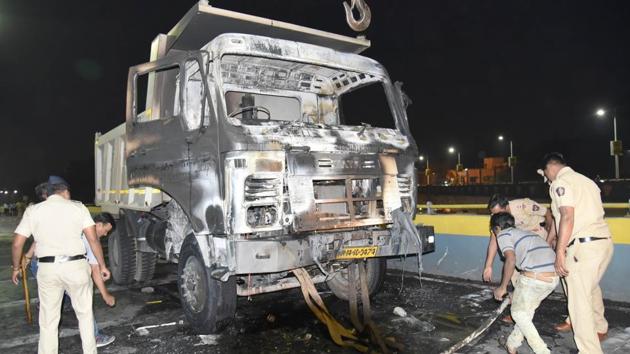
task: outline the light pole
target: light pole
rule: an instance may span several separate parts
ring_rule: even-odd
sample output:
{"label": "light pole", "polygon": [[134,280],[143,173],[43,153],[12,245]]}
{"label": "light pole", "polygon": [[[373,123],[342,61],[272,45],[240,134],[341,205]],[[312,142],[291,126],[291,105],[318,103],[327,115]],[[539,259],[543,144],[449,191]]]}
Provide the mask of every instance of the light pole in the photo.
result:
{"label": "light pole", "polygon": [[463,170],[463,166],[461,163],[461,153],[458,151],[456,151],[455,147],[452,146],[448,148],[448,152],[451,154],[457,153],[457,163],[456,168],[457,180],[458,184],[462,185],[461,184],[459,172]]}
{"label": "light pole", "polygon": [[[620,179],[619,157],[623,152],[622,146],[622,142],[618,140],[617,130],[616,109],[613,112],[613,139],[610,143],[610,152],[613,157],[614,155],[615,171],[615,179]],[[606,110],[600,108],[596,112],[597,117],[605,117],[607,113]]]}
{"label": "light pole", "polygon": [[[511,177],[510,180],[511,184],[514,184],[515,179],[514,178],[514,171],[516,160],[513,153],[513,142],[510,138],[509,145],[510,143],[510,154],[508,160],[508,165],[510,168]],[[499,134],[498,139],[500,142],[504,141],[504,136]]]}
{"label": "light pole", "polygon": [[426,158],[426,163],[425,172],[427,186],[431,185],[430,184],[430,176],[431,172],[429,162],[429,156],[427,155],[425,159],[425,157],[424,155],[420,155],[419,157],[419,161],[425,161],[425,160]]}

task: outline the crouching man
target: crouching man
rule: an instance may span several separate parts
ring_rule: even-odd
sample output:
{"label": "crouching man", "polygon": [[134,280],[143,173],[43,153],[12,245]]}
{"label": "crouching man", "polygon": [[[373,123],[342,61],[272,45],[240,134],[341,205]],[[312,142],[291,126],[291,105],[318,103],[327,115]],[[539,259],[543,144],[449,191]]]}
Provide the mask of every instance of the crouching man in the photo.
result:
{"label": "crouching man", "polygon": [[521,275],[514,286],[514,292],[512,297],[511,314],[515,324],[514,329],[507,340],[506,346],[509,353],[516,353],[517,349],[525,338],[535,354],[550,353],[549,349],[540,336],[532,321],[536,310],[540,304],[558,285],[559,279],[555,272],[555,254],[551,247],[539,236],[531,232],[515,228],[514,217],[506,211],[492,215],[490,223],[491,231],[497,239],[498,246],[505,259],[501,283],[494,291],[494,297],[498,300],[502,300],[507,293],[507,287],[516,268],[520,269]]}

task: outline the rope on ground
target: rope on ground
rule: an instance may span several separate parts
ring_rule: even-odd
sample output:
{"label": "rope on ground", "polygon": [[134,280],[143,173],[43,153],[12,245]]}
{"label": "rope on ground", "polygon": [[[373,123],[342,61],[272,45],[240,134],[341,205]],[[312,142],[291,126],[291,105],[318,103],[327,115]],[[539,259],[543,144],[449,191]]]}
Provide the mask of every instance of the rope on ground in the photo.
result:
{"label": "rope on ground", "polygon": [[468,336],[447,350],[441,353],[444,354],[451,354],[472,342],[474,340],[487,330],[496,320],[501,314],[509,304],[510,299],[507,295],[495,312],[493,316],[487,319],[478,329],[473,332]]}

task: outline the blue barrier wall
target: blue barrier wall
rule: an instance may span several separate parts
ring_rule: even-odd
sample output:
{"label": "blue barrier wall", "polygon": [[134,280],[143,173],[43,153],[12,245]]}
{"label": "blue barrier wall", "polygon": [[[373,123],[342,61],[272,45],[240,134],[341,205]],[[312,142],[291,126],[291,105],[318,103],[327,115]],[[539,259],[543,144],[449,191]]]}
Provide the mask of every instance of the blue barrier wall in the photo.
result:
{"label": "blue barrier wall", "polygon": [[[423,256],[423,267],[425,273],[449,276],[474,280],[481,280],[488,241],[487,237],[446,234],[436,234],[436,251]],[[615,244],[614,256],[603,279],[600,284],[605,298],[619,301],[630,302],[630,245],[624,244]],[[404,267],[405,271],[417,272],[417,262],[416,257],[408,257],[405,262],[395,259],[389,260],[388,267],[400,269]],[[500,281],[503,262],[497,256],[493,265],[493,281],[498,283]],[[563,291],[559,286],[558,291]]]}

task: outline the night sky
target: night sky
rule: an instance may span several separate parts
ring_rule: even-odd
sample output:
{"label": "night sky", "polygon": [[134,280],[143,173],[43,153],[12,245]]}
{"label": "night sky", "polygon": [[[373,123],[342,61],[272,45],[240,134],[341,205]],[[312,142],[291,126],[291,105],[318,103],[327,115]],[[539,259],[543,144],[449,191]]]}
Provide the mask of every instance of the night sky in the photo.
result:
{"label": "night sky", "polygon": [[[386,65],[393,80],[403,81],[405,90],[415,103],[409,108],[410,124],[421,151],[429,156],[433,165],[455,165],[455,159],[447,154],[447,146],[454,145],[462,154],[462,161],[466,167],[480,166],[482,156],[507,155],[507,144],[497,142],[499,133],[514,141],[515,153],[521,161],[516,173],[519,180],[536,180],[535,166],[546,151],[562,151],[573,166],[587,175],[609,177],[613,174],[613,162],[608,153],[608,142],[612,134],[612,119],[596,119],[594,112],[597,107],[617,108],[619,132],[627,150],[630,142],[630,109],[627,103],[630,91],[630,2],[626,1],[411,1],[368,1],[374,18],[367,34],[373,47],[363,53]],[[0,0],[0,118],[0,189],[28,190],[51,173],[67,176],[78,198],[87,201],[93,197],[93,141],[95,131],[105,132],[123,122],[127,71],[129,66],[148,61],[150,42],[159,33],[166,33],[195,2],[191,1],[82,1],[44,2]],[[215,6],[348,35],[355,35],[346,24],[341,1],[235,0],[209,2]],[[630,176],[630,157],[622,157],[622,176]]]}

